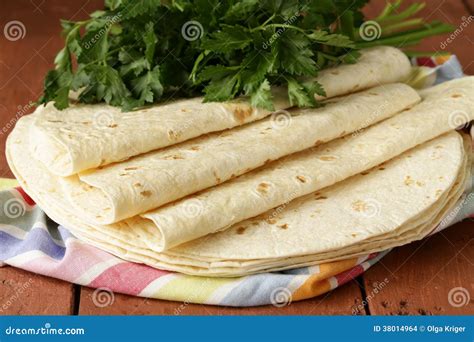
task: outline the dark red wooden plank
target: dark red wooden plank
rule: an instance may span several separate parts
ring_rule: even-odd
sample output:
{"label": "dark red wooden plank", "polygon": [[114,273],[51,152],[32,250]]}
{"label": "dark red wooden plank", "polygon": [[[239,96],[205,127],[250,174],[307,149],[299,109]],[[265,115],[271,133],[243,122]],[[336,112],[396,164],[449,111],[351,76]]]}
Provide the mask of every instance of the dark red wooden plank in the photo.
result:
{"label": "dark red wooden plank", "polygon": [[47,277],[42,276],[11,267],[7,266],[0,268],[0,315],[69,315],[73,313],[74,298],[73,285],[62,281]]}
{"label": "dark red wooden plank", "polygon": [[[364,277],[367,292],[374,294],[368,303],[371,314],[383,315],[392,314],[439,315],[474,315],[474,221],[467,220],[425,240],[414,243],[394,250],[366,273]],[[374,284],[385,280],[386,284],[381,290],[374,293]]]}

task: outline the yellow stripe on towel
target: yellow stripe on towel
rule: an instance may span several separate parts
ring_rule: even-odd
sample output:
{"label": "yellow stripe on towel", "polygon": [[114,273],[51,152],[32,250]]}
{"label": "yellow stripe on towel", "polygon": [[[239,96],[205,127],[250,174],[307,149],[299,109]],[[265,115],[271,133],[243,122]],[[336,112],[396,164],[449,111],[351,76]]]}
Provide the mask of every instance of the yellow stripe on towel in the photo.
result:
{"label": "yellow stripe on towel", "polygon": [[230,278],[216,278],[192,276],[184,276],[184,275],[174,279],[167,284],[161,287],[155,294],[154,298],[165,298],[168,300],[172,300],[183,301],[184,297],[186,302],[194,302],[203,303],[218,289],[222,286],[238,280]]}
{"label": "yellow stripe on towel", "polygon": [[6,190],[14,187],[18,186],[18,183],[16,179],[2,178],[0,178],[0,191]]}

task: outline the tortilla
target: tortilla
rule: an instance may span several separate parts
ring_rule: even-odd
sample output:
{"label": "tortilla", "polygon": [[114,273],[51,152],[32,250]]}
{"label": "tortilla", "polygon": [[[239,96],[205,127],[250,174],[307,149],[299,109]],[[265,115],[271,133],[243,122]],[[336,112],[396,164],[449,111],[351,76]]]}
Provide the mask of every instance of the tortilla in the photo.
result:
{"label": "tortilla", "polygon": [[93,224],[110,224],[145,212],[236,177],[284,156],[321,144],[365,127],[389,117],[418,103],[420,98],[416,91],[404,84],[391,84],[377,87],[341,98],[328,104],[321,108],[300,109],[267,118],[254,123],[220,133],[215,133],[143,155],[98,169],[62,179],[63,190],[72,206],[84,219]]}
{"label": "tortilla", "polygon": [[182,245],[164,253],[158,253],[146,248],[147,241],[141,237],[139,226],[124,227],[124,235],[90,226],[66,209],[61,193],[57,191],[57,178],[48,173],[40,163],[31,163],[28,154],[28,144],[26,135],[32,117],[21,118],[8,140],[7,157],[14,173],[24,188],[52,219],[70,229],[80,238],[128,260],[145,263],[155,267],[191,274],[215,276],[237,276],[259,272],[285,269],[377,251],[418,239],[426,235],[460,196],[468,173],[468,151],[471,141],[464,143],[459,133],[452,132],[413,149],[386,163],[383,170],[376,168],[367,173],[358,175],[321,191],[292,201],[274,217],[271,211],[259,217],[244,221],[224,231]]}

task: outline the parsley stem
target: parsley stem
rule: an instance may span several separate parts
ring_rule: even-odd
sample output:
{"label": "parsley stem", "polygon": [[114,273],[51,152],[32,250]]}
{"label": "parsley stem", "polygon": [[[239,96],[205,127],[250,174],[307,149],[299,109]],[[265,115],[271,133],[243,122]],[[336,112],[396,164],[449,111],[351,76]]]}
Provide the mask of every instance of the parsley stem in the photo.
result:
{"label": "parsley stem", "polygon": [[262,25],[257,27],[250,30],[250,32],[253,32],[259,30],[264,30],[267,28],[278,28],[293,29],[295,30],[303,33],[306,34],[306,30],[300,28],[292,25],[284,24],[269,24],[264,26]]}
{"label": "parsley stem", "polygon": [[417,42],[424,38],[434,35],[452,32],[453,28],[451,25],[443,24],[437,24],[426,29],[416,30],[407,33],[403,31],[401,34],[397,34],[380,39],[375,40],[370,42],[356,42],[356,48],[363,48],[382,45],[388,45],[401,47],[406,45],[412,42]]}

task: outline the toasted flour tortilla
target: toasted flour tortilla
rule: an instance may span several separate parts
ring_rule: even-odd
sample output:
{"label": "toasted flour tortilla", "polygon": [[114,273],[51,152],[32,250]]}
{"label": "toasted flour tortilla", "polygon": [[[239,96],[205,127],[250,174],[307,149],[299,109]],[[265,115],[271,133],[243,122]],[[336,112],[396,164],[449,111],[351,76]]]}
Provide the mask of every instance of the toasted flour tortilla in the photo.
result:
{"label": "toasted flour tortilla", "polygon": [[[252,108],[246,100],[242,99],[227,103],[203,103],[201,98],[180,101],[122,114],[118,108],[100,104],[96,105],[78,104],[59,112],[51,103],[44,107],[39,107],[36,112],[37,117],[31,128],[32,147],[34,156],[41,161],[53,173],[62,176],[69,176],[85,170],[123,160],[149,151],[168,146],[211,132],[223,130],[257,120],[269,115],[269,111]],[[361,56],[356,64],[344,65],[322,71],[317,79],[323,86],[328,98],[342,95],[382,84],[403,81],[408,78],[410,71],[410,63],[404,53],[394,47],[377,47],[361,50]],[[288,108],[287,95],[281,88],[274,93],[275,110]]]}
{"label": "toasted flour tortilla", "polygon": [[215,133],[163,149],[135,157],[125,161],[62,179],[63,190],[74,209],[91,224],[110,224],[145,212],[236,177],[279,158],[337,138],[387,118],[418,103],[420,98],[416,91],[404,84],[391,84],[377,87],[341,98],[321,108],[312,108],[297,110],[272,117],[221,133]]}
{"label": "toasted flour tortilla", "polygon": [[423,237],[461,195],[468,168],[468,143],[464,144],[460,134],[452,132],[413,149],[368,173],[358,175],[319,192],[294,200],[281,210],[267,212],[259,217],[244,221],[224,231],[187,243],[164,253],[157,253],[146,247],[148,241],[141,231],[143,227],[133,224],[111,231],[104,226],[92,227],[68,210],[58,189],[57,178],[46,171],[41,163],[30,163],[31,158],[21,158],[29,153],[27,137],[28,126],[31,122],[31,116],[21,119],[8,139],[7,157],[13,171],[24,188],[51,218],[73,231],[78,237],[128,260],[142,262],[152,266],[192,274],[215,276],[232,276],[297,267],[321,261],[342,259],[351,256],[384,249]]}
{"label": "toasted flour tortilla", "polygon": [[[142,217],[135,217],[98,229],[110,231],[112,236],[125,234],[125,239],[134,239],[134,231],[138,231],[149,249],[160,252],[180,244],[222,229],[245,219],[256,216],[274,207],[285,205],[291,200],[330,185],[375,166],[405,151],[410,148],[451,130],[467,121],[452,123],[452,113],[463,112],[472,117],[473,106],[469,105],[473,92],[467,91],[473,87],[474,78],[470,78],[449,82],[450,90],[443,85],[443,94],[439,95],[439,86],[431,88],[425,95],[436,94],[433,98],[374,126],[316,148],[293,155],[254,172],[250,173],[186,199],[142,215]],[[458,85],[461,84],[468,95],[459,96]],[[65,202],[65,210],[72,210]],[[31,157],[25,156],[29,162]],[[42,174],[46,170],[39,170]]]}

